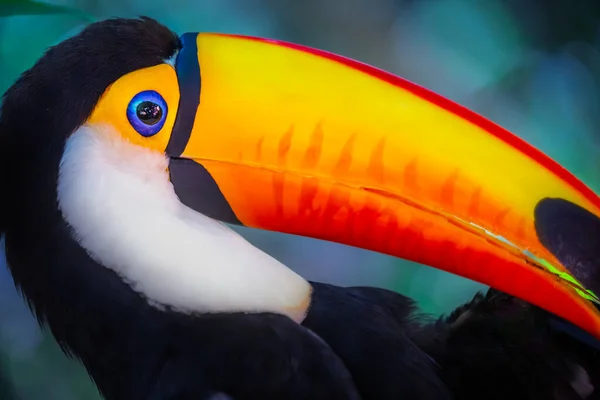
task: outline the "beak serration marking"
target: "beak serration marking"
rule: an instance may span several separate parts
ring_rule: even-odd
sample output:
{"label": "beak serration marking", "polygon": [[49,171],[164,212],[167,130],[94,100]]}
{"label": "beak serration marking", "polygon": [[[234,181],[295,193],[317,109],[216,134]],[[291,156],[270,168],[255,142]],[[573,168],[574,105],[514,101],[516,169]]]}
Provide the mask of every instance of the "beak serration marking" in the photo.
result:
{"label": "beak serration marking", "polygon": [[414,193],[419,193],[418,177],[417,179],[418,169],[417,171],[418,164],[418,159],[414,158],[404,169],[404,183],[405,187],[412,191]]}
{"label": "beak serration marking", "polygon": [[385,167],[384,163],[383,158],[386,142],[385,138],[381,138],[373,150],[370,158],[367,172],[369,177],[370,177],[375,181],[380,184],[384,184],[385,178]]}
{"label": "beak serration marking", "polygon": [[459,178],[459,170],[455,169],[451,174],[444,182],[442,186],[440,195],[442,203],[448,204],[452,208],[454,208],[455,190],[458,178]]}
{"label": "beak serration marking", "polygon": [[333,172],[333,176],[336,177],[342,176],[348,172],[352,163],[353,158],[352,157],[356,135],[356,133],[352,133],[344,145],[340,155],[338,162],[334,168]]}
{"label": "beak serration marking", "polygon": [[291,146],[291,142],[294,134],[294,129],[295,129],[294,125],[290,125],[290,126],[283,136],[281,138],[279,142],[278,151],[278,163],[280,167],[285,167],[286,163],[286,159],[289,152]]}
{"label": "beak serration marking", "polygon": [[[272,174],[272,180],[274,201],[276,210],[275,213],[281,223],[283,223],[285,219],[284,211],[284,196],[285,174],[280,172],[274,171]],[[278,147],[277,160],[279,168],[284,169],[286,165],[286,161],[291,145],[291,143],[294,133],[295,126],[291,124],[287,131],[282,136],[279,142]],[[262,148],[262,139],[260,142]]]}
{"label": "beak serration marking", "polygon": [[302,168],[308,169],[315,168],[319,161],[321,154],[323,144],[324,134],[321,121],[315,127],[312,134],[309,145],[305,153],[302,164]]}

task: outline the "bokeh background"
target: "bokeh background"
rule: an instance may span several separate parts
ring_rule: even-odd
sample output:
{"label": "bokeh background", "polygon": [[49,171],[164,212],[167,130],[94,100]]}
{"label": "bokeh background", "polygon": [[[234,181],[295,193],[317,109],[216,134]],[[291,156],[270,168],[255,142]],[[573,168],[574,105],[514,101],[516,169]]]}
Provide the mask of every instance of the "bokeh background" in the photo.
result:
{"label": "bokeh background", "polygon": [[[600,90],[600,2],[590,0],[267,0],[47,0],[50,7],[22,0],[0,0],[0,94],[10,85],[22,71],[31,66],[46,48],[72,35],[91,21],[115,16],[126,17],[145,15],[155,18],[177,31],[215,31],[273,37],[320,48],[361,60],[400,75],[473,109],[529,141],[565,166],[600,194]],[[437,315],[451,310],[485,286],[428,267],[341,245],[274,233],[238,229],[252,243],[271,254],[307,278],[342,285],[360,284],[391,288],[416,299],[424,311]],[[96,391],[82,368],[61,353],[51,336],[40,330],[13,284],[2,257],[0,260],[0,399],[44,400],[99,399]]]}

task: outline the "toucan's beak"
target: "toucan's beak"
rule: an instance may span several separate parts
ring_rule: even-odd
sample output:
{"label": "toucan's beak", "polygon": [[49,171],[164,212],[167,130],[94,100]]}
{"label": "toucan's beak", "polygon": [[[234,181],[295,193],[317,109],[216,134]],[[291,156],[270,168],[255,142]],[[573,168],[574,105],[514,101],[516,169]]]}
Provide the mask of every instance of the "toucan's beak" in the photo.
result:
{"label": "toucan's beak", "polygon": [[[217,34],[185,34],[177,68],[181,94],[177,119],[170,145],[172,181],[182,201],[198,211],[224,221],[251,227],[329,240],[393,255],[442,269],[478,281],[541,306],[600,337],[600,315],[593,303],[595,295],[583,288],[541,244],[534,229],[534,208],[543,198],[564,198],[600,216],[600,198],[554,161],[494,123],[423,88],[375,68],[331,54],[293,44],[248,37]],[[502,236],[509,244],[493,235]]]}

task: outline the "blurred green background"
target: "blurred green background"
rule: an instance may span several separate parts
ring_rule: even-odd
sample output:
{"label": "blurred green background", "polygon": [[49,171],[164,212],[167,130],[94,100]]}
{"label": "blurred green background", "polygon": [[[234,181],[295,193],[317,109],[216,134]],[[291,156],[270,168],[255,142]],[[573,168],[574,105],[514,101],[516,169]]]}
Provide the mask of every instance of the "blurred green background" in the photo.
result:
{"label": "blurred green background", "polygon": [[[599,84],[600,80],[600,2],[555,0],[229,0],[49,0],[50,7],[20,0],[0,0],[0,94],[4,91],[22,71],[31,66],[46,48],[75,33],[90,21],[116,16],[127,17],[146,15],[157,19],[179,33],[187,31],[215,31],[273,37],[320,48],[361,60],[400,75],[473,109],[526,139],[569,169],[596,191],[600,192]],[[344,285],[359,284],[390,288],[415,298],[426,312],[441,314],[469,299],[482,285],[424,266],[336,244],[266,232],[238,229],[249,240],[309,279]],[[97,399],[98,395],[82,368],[62,354],[50,336],[41,331],[14,287],[4,264],[0,260],[0,399],[44,400]]]}

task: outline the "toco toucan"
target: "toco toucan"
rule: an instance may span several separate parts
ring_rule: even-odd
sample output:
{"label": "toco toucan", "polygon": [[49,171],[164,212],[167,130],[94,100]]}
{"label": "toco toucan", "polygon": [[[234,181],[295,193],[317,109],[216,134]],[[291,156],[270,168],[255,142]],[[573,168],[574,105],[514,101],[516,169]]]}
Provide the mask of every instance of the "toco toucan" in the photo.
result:
{"label": "toco toucan", "polygon": [[399,294],[371,287],[344,288],[306,280],[248,243],[223,222],[326,239],[402,257],[472,278],[545,309],[581,335],[600,336],[600,314],[594,305],[595,295],[537,236],[534,212],[544,198],[557,197],[600,216],[600,199],[591,190],[543,154],[482,117],[407,81],[360,63],[314,49],[272,40],[232,35],[187,33],[179,37],[153,19],[110,19],[93,24],[49,50],[6,91],[0,111],[0,229],[11,274],[41,323],[48,327],[65,352],[79,358],[106,399],[203,399],[223,393],[235,399],[451,399],[439,362],[411,337],[412,302]]}

